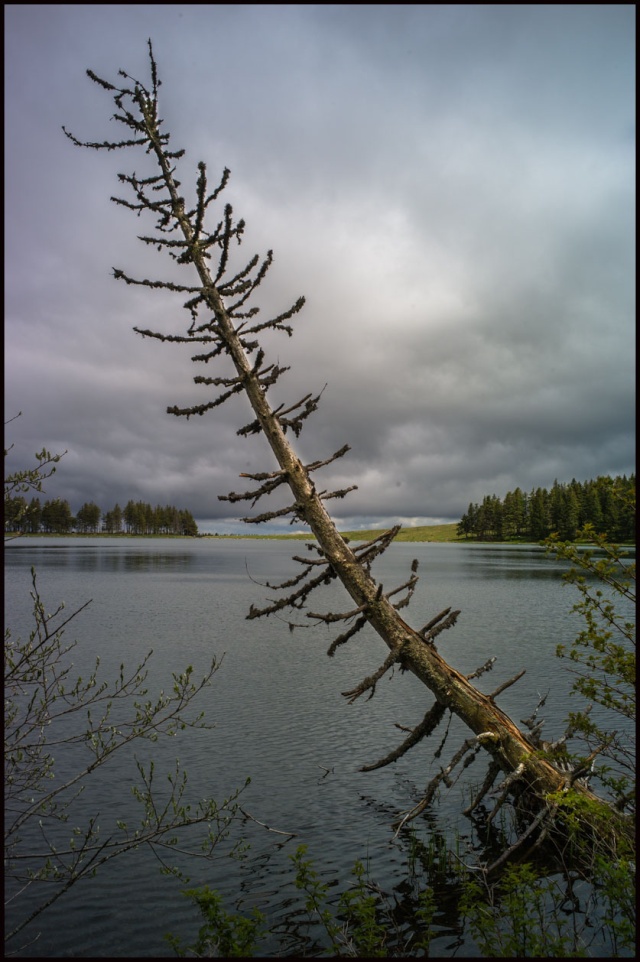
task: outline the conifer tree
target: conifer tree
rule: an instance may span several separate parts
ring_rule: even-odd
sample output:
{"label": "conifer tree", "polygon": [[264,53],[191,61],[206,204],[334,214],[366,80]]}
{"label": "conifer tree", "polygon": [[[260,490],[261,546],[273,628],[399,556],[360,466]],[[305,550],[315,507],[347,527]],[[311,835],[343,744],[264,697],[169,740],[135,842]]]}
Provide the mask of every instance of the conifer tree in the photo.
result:
{"label": "conifer tree", "polygon": [[[371,542],[352,548],[338,532],[327,508],[331,500],[344,498],[355,486],[327,491],[317,479],[322,469],[348,453],[348,444],[329,455],[304,464],[292,445],[321,401],[322,389],[297,399],[270,403],[274,390],[287,369],[268,359],[259,338],[266,331],[293,335],[293,322],[305,303],[302,296],[275,317],[260,321],[258,307],[250,302],[272,266],[273,251],[236,267],[231,251],[242,239],[245,227],[228,203],[208,221],[229,181],[228,168],[212,189],[205,163],[199,162],[196,196],[191,202],[182,193],[176,167],[186,151],[172,148],[158,109],[160,80],[149,40],[150,82],[149,87],[120,70],[117,85],[87,71],[89,78],[113,96],[116,120],[125,134],[121,141],[86,142],[65,131],[74,145],[102,150],[138,148],[152,159],[154,167],[147,175],[119,173],[120,183],[129,190],[128,196],[111,198],[137,215],[148,214],[155,220],[155,231],[139,237],[144,244],[162,251],[188,270],[184,283],[135,277],[116,267],[113,276],[128,285],[184,294],[188,321],[182,334],[135,328],[138,334],[169,344],[189,344],[196,350],[192,360],[209,368],[219,361],[228,363],[220,373],[194,376],[195,383],[207,389],[207,399],[193,405],[172,404],[166,411],[175,417],[203,416],[236,395],[245,394],[252,409],[251,420],[237,431],[242,437],[264,434],[277,466],[242,476],[250,483],[247,491],[220,496],[229,503],[256,503],[276,490],[289,488],[292,500],[288,506],[244,518],[250,525],[281,517],[307,526],[316,540],[308,544],[308,555],[293,557],[302,570],[289,580],[269,587],[284,594],[263,608],[251,606],[249,619],[287,612],[291,631],[307,620],[344,626],[327,650],[330,657],[369,624],[390,649],[386,658],[374,672],[344,694],[350,703],[363,695],[372,696],[379,680],[396,665],[413,673],[432,693],[435,700],[400,746],[367,769],[388,765],[433,732],[449,709],[470,728],[470,735],[444,771],[431,780],[420,803],[398,821],[400,826],[423,811],[455,766],[468,764],[484,748],[491,756],[488,776],[474,806],[485,796],[501,771],[506,777],[496,807],[513,794],[524,793],[534,804],[535,817],[521,840],[522,844],[548,831],[559,809],[547,803],[547,795],[569,787],[592,798],[588,790],[573,784],[566,774],[540,755],[534,733],[524,734],[496,704],[495,697],[524,673],[502,683],[489,695],[482,694],[470,681],[492,666],[494,658],[467,677],[448,664],[434,644],[442,631],[453,627],[460,612],[449,607],[433,616],[425,626],[415,630],[399,615],[414,593],[418,578],[415,560],[402,584],[389,588],[373,579],[371,563],[388,549],[400,528],[394,527]],[[314,588],[340,580],[351,599],[345,611],[320,613],[306,608]],[[616,830],[626,831],[625,819],[620,815]]]}

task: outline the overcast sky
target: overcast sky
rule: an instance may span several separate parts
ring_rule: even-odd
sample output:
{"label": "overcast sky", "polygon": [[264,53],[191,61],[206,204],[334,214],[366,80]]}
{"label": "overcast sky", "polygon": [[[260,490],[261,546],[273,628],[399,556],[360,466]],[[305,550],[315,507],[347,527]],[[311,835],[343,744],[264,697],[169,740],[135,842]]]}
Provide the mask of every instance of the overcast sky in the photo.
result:
{"label": "overcast sky", "polygon": [[[252,418],[243,398],[190,421],[166,414],[166,407],[208,401],[207,389],[193,384],[193,375],[226,373],[199,369],[180,348],[138,337],[133,325],[183,334],[190,318],[171,297],[114,281],[113,266],[139,277],[166,277],[165,259],[135,240],[152,227],[108,199],[123,194],[117,172],[146,173],[144,153],[80,151],[63,136],[63,124],[82,140],[117,139],[110,95],[87,78],[86,67],[112,81],[120,68],[144,81],[148,76],[146,40],[151,36],[161,78],[161,111],[175,147],[186,147],[182,184],[193,185],[195,164],[205,159],[212,184],[225,165],[233,171],[226,198],[248,225],[237,266],[272,247],[276,260],[261,290],[263,320],[307,296],[293,339],[281,334],[268,340],[269,359],[292,366],[269,395],[287,404],[328,385],[297,446],[304,460],[324,459],[348,442],[352,452],[317,478],[324,488],[358,483],[358,491],[331,506],[342,527],[452,522],[483,495],[634,471],[634,112],[634,7],[629,5],[131,5],[6,5],[6,418],[24,412],[7,430],[11,469],[28,466],[40,448],[67,452],[44,498],[66,497],[74,511],[90,499],[106,510],[132,499],[190,509],[204,530],[241,530],[230,520],[241,511],[216,496],[245,487],[237,474],[275,468],[263,438],[238,438],[235,432]],[[281,506],[274,498],[257,511]]]}

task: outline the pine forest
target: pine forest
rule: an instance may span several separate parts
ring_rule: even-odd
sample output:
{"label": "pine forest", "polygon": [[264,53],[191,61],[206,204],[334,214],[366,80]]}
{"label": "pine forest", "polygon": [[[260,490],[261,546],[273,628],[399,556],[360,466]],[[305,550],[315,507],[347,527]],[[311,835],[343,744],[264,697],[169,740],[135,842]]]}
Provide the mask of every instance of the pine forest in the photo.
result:
{"label": "pine forest", "polygon": [[104,512],[93,502],[85,502],[74,517],[67,499],[53,499],[41,504],[39,498],[34,498],[28,503],[23,496],[10,498],[5,504],[5,533],[88,534],[100,532],[115,535],[123,533],[134,535],[179,535],[198,536],[197,524],[189,511],[169,505],[152,507],[149,503],[129,501],[123,510],[117,503],[111,511]]}
{"label": "pine forest", "polygon": [[458,525],[458,536],[485,541],[542,541],[554,532],[563,540],[572,541],[586,524],[591,524],[596,534],[604,534],[615,542],[627,543],[635,541],[635,527],[632,497],[635,490],[635,475],[613,477],[603,476],[581,483],[574,479],[566,485],[554,480],[551,490],[539,487],[526,494],[518,487],[506,494],[502,500],[495,495],[485,496],[481,504],[470,504]]}

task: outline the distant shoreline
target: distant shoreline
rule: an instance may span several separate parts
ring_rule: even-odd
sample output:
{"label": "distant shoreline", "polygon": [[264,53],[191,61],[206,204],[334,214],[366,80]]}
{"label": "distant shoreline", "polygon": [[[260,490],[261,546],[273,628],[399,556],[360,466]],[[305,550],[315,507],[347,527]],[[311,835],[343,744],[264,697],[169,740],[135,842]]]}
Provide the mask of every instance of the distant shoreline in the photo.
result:
{"label": "distant shoreline", "polygon": [[[136,539],[155,540],[200,540],[204,539],[227,540],[250,540],[311,541],[315,540],[312,533],[292,534],[235,534],[203,533],[196,535],[167,534],[149,535],[124,533],[110,534],[105,532],[87,533],[51,533],[40,532],[8,535],[5,546],[13,541],[35,538],[121,539],[126,540]],[[488,545],[539,545],[540,542],[523,539],[512,539],[504,541],[474,539],[457,536],[457,523],[447,525],[425,526],[413,528],[402,528],[393,543],[445,543],[467,545],[483,544]],[[361,531],[340,532],[349,541],[369,541],[383,533],[384,529],[370,529]],[[635,547],[635,543],[624,543],[622,547]]]}
{"label": "distant shoreline", "polygon": [[[312,532],[294,533],[239,533],[235,534],[202,532],[195,535],[169,534],[135,534],[127,532],[109,533],[101,531],[99,532],[40,532],[7,534],[9,538],[106,538],[129,539],[134,538],[184,540],[211,538],[219,539],[282,540],[291,541],[314,540]],[[395,541],[436,541],[464,543],[467,539],[457,537],[457,521],[450,524],[402,528],[397,536]],[[371,540],[381,535],[387,528],[340,532],[342,536],[350,540]]]}
{"label": "distant shoreline", "polygon": [[[185,540],[202,539],[299,541],[314,540],[312,532],[291,534],[285,533],[239,533],[235,534],[202,532],[195,535],[169,534],[136,534],[125,532],[111,533],[101,532],[42,532],[7,534],[10,540],[28,538],[101,538],[133,539],[131,538]],[[469,543],[468,539],[457,537],[457,523],[441,525],[402,528],[394,541]],[[380,536],[387,528],[340,532],[342,536],[351,541],[368,541]]]}

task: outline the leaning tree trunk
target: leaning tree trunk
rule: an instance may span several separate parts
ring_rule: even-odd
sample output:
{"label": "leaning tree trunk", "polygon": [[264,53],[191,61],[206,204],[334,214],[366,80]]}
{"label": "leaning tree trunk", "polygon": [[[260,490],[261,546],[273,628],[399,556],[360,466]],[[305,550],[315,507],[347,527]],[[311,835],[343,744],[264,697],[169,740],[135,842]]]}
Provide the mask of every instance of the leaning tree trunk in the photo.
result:
{"label": "leaning tree trunk", "polygon": [[[200,415],[244,391],[256,419],[237,432],[242,435],[264,432],[279,468],[247,477],[259,483],[255,490],[224,496],[227,501],[256,500],[286,484],[294,497],[290,507],[244,520],[256,522],[287,515],[308,525],[316,540],[317,559],[295,558],[304,568],[301,574],[277,588],[294,588],[287,596],[260,611],[252,607],[249,617],[263,616],[287,608],[301,611],[314,587],[338,578],[355,604],[348,612],[319,614],[305,611],[306,616],[328,622],[345,621],[351,626],[331,644],[330,655],[367,623],[373,627],[390,651],[382,666],[353,690],[344,693],[351,701],[367,691],[373,693],[377,680],[395,663],[412,672],[435,695],[435,704],[396,752],[377,764],[387,764],[433,730],[448,708],[469,728],[472,734],[463,751],[485,749],[492,758],[487,789],[499,771],[507,774],[505,791],[517,783],[541,812],[556,812],[561,795],[570,789],[591,802],[584,818],[601,833],[607,825],[614,835],[632,836],[631,822],[569,775],[541,756],[537,739],[522,732],[496,704],[493,698],[516,678],[486,696],[472,684],[468,678],[444,661],[433,642],[440,631],[453,625],[459,612],[444,611],[418,632],[398,614],[415,589],[415,564],[406,583],[388,592],[371,577],[370,563],[390,545],[398,529],[383,534],[372,543],[351,548],[337,530],[324,504],[328,499],[345,496],[350,489],[332,492],[318,491],[311,475],[347,452],[347,446],[325,460],[303,465],[286,434],[299,435],[304,421],[316,408],[320,397],[309,395],[287,408],[271,406],[266,394],[286,369],[264,364],[264,353],[253,336],[266,329],[293,333],[286,322],[303,307],[303,298],[282,315],[264,323],[253,322],[257,309],[242,310],[271,265],[271,251],[260,266],[255,256],[243,270],[228,278],[230,242],[241,237],[245,222],[234,222],[230,205],[212,232],[206,233],[203,226],[208,208],[226,186],[229,173],[226,169],[218,187],[208,196],[205,164],[200,164],[195,208],[188,210],[175,177],[175,162],[184,152],[170,150],[158,116],[158,79],[150,43],[152,90],[120,72],[134,87],[116,87],[88,71],[90,78],[115,94],[116,116],[133,134],[129,141],[93,143],[81,142],[65,131],[76,145],[104,149],[141,145],[157,161],[157,173],[144,179],[121,173],[120,180],[132,189],[136,200],[111,199],[139,213],[146,209],[157,217],[155,234],[140,240],[166,250],[178,263],[194,265],[200,282],[196,287],[161,281],[135,280],[118,269],[114,275],[130,284],[187,292],[191,324],[184,336],[137,329],[138,333],[165,341],[205,345],[205,351],[192,359],[206,363],[225,354],[231,359],[235,373],[220,377],[195,377],[195,382],[226,389],[212,401],[186,408],[170,407],[168,412],[180,416]],[[219,253],[216,274],[209,267],[212,249]],[[404,589],[407,594],[398,602],[390,599]]]}

